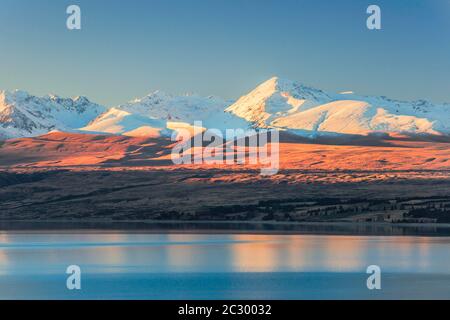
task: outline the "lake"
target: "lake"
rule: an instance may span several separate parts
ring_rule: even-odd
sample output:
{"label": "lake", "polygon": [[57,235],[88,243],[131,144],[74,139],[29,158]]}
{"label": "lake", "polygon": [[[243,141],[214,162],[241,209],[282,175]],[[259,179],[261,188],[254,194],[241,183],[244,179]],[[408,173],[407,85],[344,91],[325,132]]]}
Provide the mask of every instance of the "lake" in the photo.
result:
{"label": "lake", "polygon": [[[164,234],[110,231],[42,231],[36,232],[0,231],[0,299],[408,299],[450,299],[450,237],[401,236],[302,235],[222,234]],[[66,269],[70,264],[81,267],[81,290],[68,290],[66,286]],[[366,284],[367,277],[366,270],[369,265],[378,265],[381,269],[381,290],[368,290]]]}

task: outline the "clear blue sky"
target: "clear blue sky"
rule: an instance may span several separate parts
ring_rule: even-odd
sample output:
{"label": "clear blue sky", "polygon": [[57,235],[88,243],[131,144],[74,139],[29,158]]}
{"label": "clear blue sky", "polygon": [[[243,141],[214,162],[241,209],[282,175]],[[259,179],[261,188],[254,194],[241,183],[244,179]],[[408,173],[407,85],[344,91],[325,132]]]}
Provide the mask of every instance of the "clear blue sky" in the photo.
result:
{"label": "clear blue sky", "polygon": [[[383,95],[403,99],[423,98],[438,102],[450,100],[450,0],[341,0],[121,0],[0,0],[0,89],[23,89],[35,94],[42,95],[50,92],[65,96],[85,95],[98,102],[110,105],[120,104],[158,89],[173,93],[195,92],[206,95],[212,94],[232,99],[244,94],[257,84],[274,75],[333,91],[353,90],[357,93]],[[82,31],[68,31],[66,27],[66,6],[77,3],[82,8]],[[382,10],[382,31],[369,31],[366,27],[366,9],[369,4],[378,4]]]}

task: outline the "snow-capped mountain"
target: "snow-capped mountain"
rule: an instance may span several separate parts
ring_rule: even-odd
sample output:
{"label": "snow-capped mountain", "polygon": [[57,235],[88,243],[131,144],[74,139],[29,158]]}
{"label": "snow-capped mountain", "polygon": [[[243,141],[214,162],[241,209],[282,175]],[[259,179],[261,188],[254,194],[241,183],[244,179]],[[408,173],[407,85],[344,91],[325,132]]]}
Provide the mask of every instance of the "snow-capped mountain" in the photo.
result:
{"label": "snow-capped mountain", "polygon": [[328,93],[287,80],[275,77],[265,82],[230,106],[226,111],[249,121],[256,127],[268,127],[282,129],[305,135],[314,135],[322,133],[353,134],[366,134],[374,132],[389,132],[422,134],[450,134],[450,104],[434,105],[429,102],[423,101],[408,102],[393,100],[383,97],[358,96],[351,92],[346,92],[339,94]]}
{"label": "snow-capped mountain", "polygon": [[117,134],[125,134],[140,128],[152,128],[153,134],[158,133],[158,135],[163,135],[164,131],[166,131],[166,125],[165,121],[150,118],[150,117],[141,115],[137,113],[135,114],[115,108],[111,108],[96,118],[86,126],[80,129],[81,130],[87,132]]}
{"label": "snow-capped mountain", "polygon": [[54,95],[50,95],[43,97],[36,97],[25,92],[16,90],[12,92],[4,91],[0,91],[0,138],[10,138],[34,136],[47,133],[52,130],[69,131],[79,128],[87,124],[101,113],[105,112],[106,108],[97,104],[90,102],[86,97],[68,98],[62,98]]}
{"label": "snow-capped mountain", "polygon": [[450,104],[434,104],[422,100],[411,102],[394,100],[384,97],[359,96],[351,91],[343,92],[338,94],[326,92],[291,81],[273,77],[233,103],[213,96],[205,97],[194,95],[175,96],[158,91],[120,106],[109,109],[91,102],[87,98],[79,97],[74,99],[62,98],[52,95],[39,98],[22,91],[0,92],[0,139],[41,135],[53,130],[90,132],[139,136],[167,136],[181,128],[192,128],[200,120],[202,128],[215,128],[223,132],[227,129],[276,128],[304,136],[313,137],[319,135],[360,134],[364,135],[372,133],[450,134]]}
{"label": "snow-capped mountain", "polygon": [[254,127],[269,127],[272,122],[278,117],[287,116],[298,112],[307,110],[312,107],[331,101],[332,97],[320,90],[314,89],[291,81],[279,79],[275,77],[258,86],[248,94],[243,96],[225,110],[227,112],[232,113],[252,123]]}
{"label": "snow-capped mountain", "polygon": [[147,128],[162,129],[169,127],[173,128],[177,126],[176,124],[193,125],[200,120],[202,127],[209,128],[216,128],[221,130],[237,128],[247,128],[249,124],[247,121],[224,111],[227,105],[231,103],[216,97],[204,97],[196,95],[191,95],[173,96],[160,91],[157,91],[142,98],[134,100],[128,103],[111,109],[98,117],[81,130],[89,131],[113,133],[118,133],[122,134],[146,126]]}

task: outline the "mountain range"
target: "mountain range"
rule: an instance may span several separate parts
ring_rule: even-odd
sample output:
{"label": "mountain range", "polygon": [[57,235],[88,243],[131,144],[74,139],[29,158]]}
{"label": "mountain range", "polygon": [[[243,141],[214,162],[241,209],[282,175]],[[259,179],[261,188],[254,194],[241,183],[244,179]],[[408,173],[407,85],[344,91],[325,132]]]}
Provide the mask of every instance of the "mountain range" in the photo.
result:
{"label": "mountain range", "polygon": [[395,133],[441,135],[450,135],[450,104],[436,104],[423,100],[409,102],[395,100],[382,96],[360,96],[352,92],[334,93],[326,92],[292,81],[275,77],[268,80],[234,102],[211,96],[185,95],[179,96],[171,95],[158,91],[122,105],[109,108],[92,102],[87,97],[63,98],[53,95],[37,97],[22,91],[0,91],[0,139],[37,136],[53,131],[100,133],[134,136],[167,136],[180,127],[193,126],[195,121],[201,121],[204,128],[213,128],[221,130],[243,128],[274,128],[307,137],[315,137],[323,135],[365,135],[381,133]]}
{"label": "mountain range", "polygon": [[86,97],[64,98],[54,95],[50,95],[43,97],[38,97],[31,95],[23,91],[17,90],[13,92],[0,91],[0,138],[11,138],[35,136],[42,135],[54,130],[65,131],[71,131],[84,126],[103,113],[107,111],[106,107],[91,102]]}

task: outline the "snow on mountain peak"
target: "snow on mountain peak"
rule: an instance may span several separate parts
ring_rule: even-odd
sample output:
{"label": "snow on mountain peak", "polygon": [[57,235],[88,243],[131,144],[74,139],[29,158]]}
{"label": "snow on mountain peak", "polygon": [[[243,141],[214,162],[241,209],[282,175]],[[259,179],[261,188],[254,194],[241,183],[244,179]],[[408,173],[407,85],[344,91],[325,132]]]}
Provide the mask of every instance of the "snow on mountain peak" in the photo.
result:
{"label": "snow on mountain peak", "polygon": [[[231,114],[223,112],[229,102],[213,96],[204,97],[196,94],[183,95],[179,96],[171,95],[161,91],[156,91],[140,99],[136,99],[123,105],[114,108],[116,112],[107,112],[91,122],[89,126],[82,130],[87,130],[109,132],[121,132],[139,128],[141,126],[153,126],[166,128],[168,123],[180,123],[192,125],[197,121],[201,121],[205,127],[221,129],[248,128],[248,123],[244,120]],[[114,124],[114,128],[107,128],[107,121],[106,123],[104,117],[108,117],[108,121]],[[160,122],[151,124],[145,123],[144,119],[155,121],[157,120]],[[127,113],[126,117],[118,113],[117,111],[122,111]],[[124,119],[128,119],[125,124]],[[162,121],[165,125],[160,125]]]}
{"label": "snow on mountain peak", "polygon": [[15,102],[13,101],[23,101],[29,98],[30,96],[26,91],[20,90],[17,89],[13,91],[1,91],[0,94],[0,102],[2,102],[2,104],[10,104]]}
{"label": "snow on mountain peak", "polygon": [[373,132],[392,132],[409,133],[446,134],[450,133],[450,109],[448,105],[435,105],[427,101],[421,100],[409,102],[394,100],[383,96],[377,97],[359,96],[350,91],[339,94],[332,94],[291,81],[274,77],[265,82],[230,106],[226,111],[249,121],[256,127],[270,127],[313,136],[320,134],[367,134]]}
{"label": "snow on mountain peak", "polygon": [[161,134],[165,132],[166,126],[165,122],[160,120],[154,119],[143,115],[135,114],[116,108],[112,108],[97,117],[86,126],[80,129],[81,131],[99,133],[120,134],[124,134],[128,132],[131,132],[140,128],[153,128],[153,132],[160,132]]}
{"label": "snow on mountain peak", "polygon": [[109,109],[91,102],[88,98],[81,96],[74,98],[63,98],[56,95],[37,97],[20,90],[10,91],[0,91],[0,138],[32,136],[46,133],[52,130],[69,131],[81,128],[80,130],[119,134],[145,135],[150,133],[153,135],[170,133],[170,128],[181,125],[192,126],[197,121],[202,121],[203,128],[215,128],[223,131],[227,129],[274,128],[308,136],[315,136],[321,134],[368,134],[374,132],[428,134],[450,134],[450,104],[436,104],[423,100],[409,102],[396,100],[381,96],[360,96],[350,91],[338,93],[330,93],[293,81],[273,76],[233,103],[213,96],[204,97],[195,94],[173,95],[160,91],[153,92],[142,98],[133,100],[125,104]]}
{"label": "snow on mountain peak", "polygon": [[394,100],[384,97],[361,97],[347,91],[343,94],[331,94],[299,83],[278,77],[274,77],[262,83],[249,93],[238,100],[227,108],[227,102],[212,96],[202,97],[194,94],[175,96],[158,91],[116,108],[132,114],[168,122],[188,123],[192,125],[194,121],[202,121],[204,127],[224,129],[229,128],[247,128],[251,126],[259,128],[273,127],[294,132],[309,132],[309,135],[324,134],[366,134],[372,132],[404,132],[437,134],[446,121],[438,121],[438,117],[431,115],[427,117],[427,110],[439,110],[429,103],[424,101],[408,103]]}
{"label": "snow on mountain peak", "polygon": [[3,91],[0,95],[0,135],[4,137],[24,137],[44,134],[52,130],[70,131],[76,129],[85,125],[94,118],[105,111],[107,108],[91,102],[86,97],[81,97],[73,99],[69,98],[62,98],[56,95],[49,95],[42,97],[33,96],[26,92],[20,90],[11,91]]}
{"label": "snow on mountain peak", "polygon": [[306,86],[290,80],[274,77],[261,84],[248,94],[244,96],[225,110],[249,121],[256,127],[266,127],[270,126],[270,122],[276,117],[283,116],[296,112],[301,109],[305,110],[322,103],[330,101],[331,97],[323,91]]}

